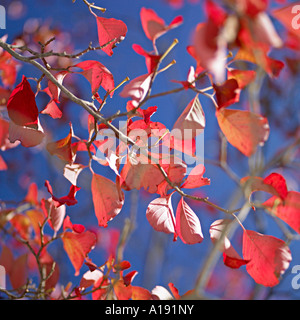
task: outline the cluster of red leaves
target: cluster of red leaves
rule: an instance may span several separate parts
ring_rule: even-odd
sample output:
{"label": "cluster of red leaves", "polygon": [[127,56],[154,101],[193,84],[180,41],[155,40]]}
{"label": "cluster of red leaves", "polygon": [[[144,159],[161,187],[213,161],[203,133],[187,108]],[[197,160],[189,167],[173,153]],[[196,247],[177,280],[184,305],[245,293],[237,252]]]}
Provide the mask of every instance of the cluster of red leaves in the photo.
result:
{"label": "cluster of red leaves", "polygon": [[[77,205],[76,193],[81,189],[76,184],[78,176],[83,169],[90,166],[75,162],[78,151],[88,152],[91,159],[111,168],[116,175],[116,182],[92,171],[91,190],[95,214],[100,227],[107,227],[109,222],[120,213],[125,201],[124,190],[143,189],[159,197],[150,202],[146,214],[149,223],[156,231],[173,234],[175,241],[178,237],[186,244],[202,243],[203,235],[199,218],[182,196],[174,216],[171,198],[175,187],[193,189],[210,184],[210,179],[203,177],[206,169],[202,164],[198,165],[187,175],[186,164],[172,155],[166,160],[160,152],[149,153],[160,167],[148,160],[145,155],[132,152],[124,154],[130,147],[120,140],[116,150],[112,146],[111,139],[87,141],[76,138],[71,124],[67,137],[46,143],[46,149],[50,155],[56,156],[64,162],[64,176],[72,183],[67,196],[58,197],[48,181],[44,182],[51,198],[38,200],[35,183],[31,186],[25,201],[31,203],[33,208],[20,215],[14,208],[0,212],[0,226],[9,223],[18,236],[28,242],[40,259],[40,266],[46,265],[47,274],[51,274],[47,280],[46,288],[53,288],[59,279],[59,266],[53,267],[53,259],[46,249],[40,250],[42,241],[43,248],[56,237],[60,238],[77,276],[85,262],[90,269],[82,278],[79,287],[74,289],[75,296],[80,299],[85,289],[92,286],[93,299],[105,299],[112,289],[117,299],[152,299],[156,297],[166,296],[166,292],[157,288],[152,292],[130,284],[137,272],[122,273],[131,266],[127,261],[116,262],[112,254],[105,264],[108,271],[118,272],[120,277],[116,280],[104,273],[104,268],[99,267],[87,257],[97,242],[96,234],[80,224],[73,224],[66,214],[66,206]],[[277,78],[285,64],[270,57],[270,49],[282,47],[282,43],[266,11],[268,7],[268,1],[231,1],[235,13],[231,14],[211,0],[206,0],[205,5],[207,21],[196,26],[192,45],[186,49],[196,60],[196,68],[191,67],[186,81],[174,81],[181,84],[185,90],[197,88],[197,79],[207,74],[215,97],[215,115],[220,128],[230,144],[249,158],[269,137],[268,120],[261,115],[248,110],[230,109],[228,107],[239,102],[242,91],[255,80],[256,71],[233,68],[228,65],[241,60],[262,68],[272,78]],[[199,99],[199,92],[188,104],[175,123],[171,132],[160,122],[151,121],[151,116],[158,110],[157,105],[144,109],[140,108],[157,74],[163,55],[158,52],[156,45],[157,39],[183,23],[183,17],[177,16],[168,24],[151,9],[142,8],[140,15],[142,27],[147,38],[152,42],[153,52],[147,52],[138,44],[133,45],[133,50],[144,57],[148,72],[130,81],[123,89],[120,96],[131,99],[127,102],[127,111],[132,112],[127,120],[127,136],[139,147],[148,147],[149,138],[157,138],[157,146],[166,146],[170,152],[176,150],[194,157],[196,136],[205,129],[205,114]],[[76,73],[84,76],[91,86],[91,95],[99,104],[103,102],[99,93],[100,87],[106,91],[106,96],[113,96],[115,87],[113,74],[101,63],[93,60],[86,60],[71,66],[67,70],[53,74],[60,85],[56,85],[50,81],[44,91],[51,99],[43,110],[39,111],[34,93],[27,78],[23,75],[22,80],[12,91],[2,88],[1,95],[7,108],[8,121],[0,117],[0,146],[2,151],[16,146],[20,142],[25,148],[40,145],[46,136],[39,120],[40,114],[47,115],[55,119],[63,117],[58,106],[63,82],[68,73]],[[214,222],[209,229],[212,243],[217,243],[224,254],[224,264],[234,269],[245,265],[249,274],[258,283],[269,287],[278,284],[281,275],[287,268],[291,259],[290,250],[282,240],[250,230],[243,229],[242,258],[233,247],[228,238],[220,236],[230,221],[223,219]],[[287,223],[291,228],[300,233],[299,207],[300,201],[299,192],[288,191],[285,180],[281,175],[273,173],[264,179],[257,177],[244,177],[240,183],[249,187],[249,198],[254,191],[264,191],[273,196],[262,204],[264,208]],[[95,16],[100,45],[105,53],[111,57],[114,47],[126,36],[127,27],[123,21]],[[5,266],[14,290],[25,284],[27,254],[15,259],[9,249],[3,248],[0,263]],[[3,85],[11,89],[15,85],[17,65],[7,52],[0,51],[0,64]],[[89,137],[95,134],[105,136],[106,125],[95,125],[95,120],[91,115],[88,120]],[[41,226],[47,223],[54,232],[53,238],[41,234]],[[285,23],[286,11],[280,10],[274,13],[279,20]],[[188,128],[192,133],[188,140],[182,140],[182,134]],[[175,298],[179,298],[178,290],[170,283],[170,290]],[[237,50],[234,58],[228,62],[228,50]],[[0,170],[7,170],[7,165],[0,156]],[[169,1],[180,5],[182,1]],[[121,168],[121,161],[125,159],[125,164]]]}

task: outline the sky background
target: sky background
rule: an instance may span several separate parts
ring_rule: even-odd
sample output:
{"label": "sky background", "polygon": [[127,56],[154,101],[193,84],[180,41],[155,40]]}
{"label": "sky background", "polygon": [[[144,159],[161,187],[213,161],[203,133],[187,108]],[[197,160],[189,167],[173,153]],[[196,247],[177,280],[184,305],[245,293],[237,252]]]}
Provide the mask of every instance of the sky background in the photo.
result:
{"label": "sky background", "polygon": [[[124,259],[131,262],[131,269],[139,272],[133,283],[151,290],[157,285],[167,286],[172,281],[182,294],[193,287],[195,280],[207,254],[212,249],[209,234],[209,226],[214,220],[225,217],[220,213],[194,201],[187,201],[199,217],[205,241],[200,244],[190,246],[182,243],[180,239],[174,243],[172,235],[161,234],[153,230],[147,221],[145,213],[148,205],[158,195],[152,195],[142,190],[135,191],[125,192],[125,204],[121,212],[109,225],[107,229],[101,231],[104,241],[110,229],[122,230],[126,218],[130,217],[131,210],[137,210],[136,228],[130,238],[125,250]],[[113,17],[126,23],[128,30],[125,40],[116,47],[112,58],[101,52],[92,52],[84,56],[84,60],[98,60],[112,72],[116,85],[128,76],[132,79],[147,72],[144,58],[133,51],[132,47],[134,43],[141,45],[145,50],[152,51],[151,41],[147,39],[142,29],[139,14],[142,7],[152,8],[169,24],[175,16],[182,15],[184,19],[183,25],[167,33],[157,41],[158,50],[163,53],[176,37],[180,42],[166,59],[164,66],[174,58],[178,63],[158,77],[153,86],[153,93],[166,91],[179,86],[169,80],[185,80],[190,66],[195,66],[195,60],[187,53],[186,48],[191,43],[192,33],[198,23],[205,20],[202,2],[194,4],[185,1],[185,5],[179,9],[173,8],[163,0],[118,0],[114,1],[95,1],[101,6],[107,8],[107,12],[101,15],[108,18]],[[1,0],[1,4],[7,8],[7,30],[0,30],[0,35],[8,34],[9,43],[24,32],[28,33],[37,25],[48,25],[50,29],[62,30],[60,45],[73,46],[75,52],[87,48],[90,41],[97,46],[97,34],[96,21],[82,1],[78,0],[73,4],[71,0],[9,1]],[[49,180],[57,194],[63,195],[69,187],[69,182],[62,177],[62,163],[55,157],[51,158],[44,147],[26,149],[20,146],[1,154],[10,166],[10,170],[0,173],[0,200],[23,200],[30,182],[37,182],[41,197],[49,197],[43,185],[45,180]],[[261,96],[271,101],[274,114],[274,121],[270,122],[271,134],[265,148],[267,157],[271,157],[280,147],[288,143],[299,123],[299,97],[295,89],[299,83],[299,77],[290,82],[288,71],[284,71],[275,84],[267,80],[263,83],[268,89],[262,92]],[[255,284],[243,267],[236,271],[226,268],[220,259],[217,265],[214,277],[210,284],[212,292],[232,298],[246,298]],[[207,161],[205,177],[211,178],[211,185],[190,192],[196,195],[206,195],[216,203],[227,209],[236,195],[236,184],[221,170]],[[83,138],[87,138],[87,113],[78,106],[71,103],[64,103],[64,117],[58,121],[46,116],[41,117],[42,125],[52,133],[54,141],[66,136],[69,130],[68,121],[72,121],[75,134]],[[82,223],[87,227],[98,229],[90,191],[91,173],[86,169],[79,177],[78,184],[83,189],[77,193],[78,205],[66,209],[73,223]],[[171,129],[177,118],[196,93],[184,91],[180,93],[149,101],[144,107],[158,105],[158,111],[150,120],[161,122]],[[212,103],[205,97],[200,96],[200,100],[206,116],[206,122],[204,150],[206,159],[217,159],[219,152],[219,131]],[[292,252],[293,260],[281,284],[274,288],[271,298],[300,297],[300,292],[292,289],[291,284],[292,275],[290,271],[294,265],[300,264],[299,242],[293,242],[290,247]],[[258,220],[264,232],[281,238],[282,234],[276,223],[265,213],[259,210],[250,214],[245,223],[247,229],[257,230],[256,224]],[[67,263],[60,267],[62,283],[66,284],[69,279],[75,283],[79,281],[79,277],[73,277],[74,271],[60,245],[49,248],[54,258],[62,258]],[[237,150],[228,145],[228,162],[240,178],[247,174],[248,160]],[[103,109],[104,115],[112,115],[118,110],[125,111],[127,99],[121,98],[118,90]],[[78,86],[74,88],[80,97],[89,99],[90,93],[89,83],[83,79],[75,76]],[[290,170],[276,169],[286,177],[290,189],[299,191],[299,175],[294,175]],[[105,252],[100,246],[89,255],[94,262],[100,265],[105,261]],[[40,75],[34,69],[25,65],[19,70],[17,84],[21,79],[23,74],[28,77]],[[114,181],[116,175],[109,169],[95,164],[93,169]],[[241,253],[241,232],[237,232],[232,244]],[[48,100],[46,95],[40,95],[37,100],[40,111]],[[237,107],[243,108],[246,104],[244,91]],[[175,212],[179,200],[179,196],[173,195],[173,207]],[[270,90],[271,86],[278,89],[285,81],[286,91]],[[283,134],[276,123],[276,119],[282,119]],[[258,297],[263,297],[268,291],[263,289]],[[281,114],[292,115],[294,109],[294,116],[284,118]],[[276,24],[277,29],[284,34],[281,26]],[[284,51],[283,56],[294,54]],[[290,138],[286,133],[290,128],[291,134]],[[88,269],[83,266],[81,274]],[[237,202],[235,207],[239,207],[242,202]],[[100,95],[105,93],[100,88]]]}

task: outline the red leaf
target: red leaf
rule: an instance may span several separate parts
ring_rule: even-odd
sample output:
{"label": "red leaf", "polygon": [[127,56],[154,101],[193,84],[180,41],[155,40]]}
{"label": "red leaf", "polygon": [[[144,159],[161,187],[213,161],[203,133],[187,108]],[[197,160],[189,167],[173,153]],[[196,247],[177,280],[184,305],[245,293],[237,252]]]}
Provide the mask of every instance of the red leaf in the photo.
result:
{"label": "red leaf", "polygon": [[116,264],[113,266],[114,270],[118,271],[122,271],[130,268],[131,266],[130,262],[125,260],[123,261],[119,262],[121,263]]}
{"label": "red leaf", "polygon": [[269,134],[269,127],[267,119],[257,114],[247,111],[227,109],[222,108],[216,112],[217,119],[220,127],[225,136],[229,142],[241,152],[248,157],[252,155],[256,152],[258,145],[263,145],[268,138]]}
{"label": "red leaf", "polygon": [[192,169],[184,183],[182,184],[181,188],[182,188],[192,189],[211,184],[210,183],[210,179],[206,178],[203,178],[204,172],[205,174],[205,169],[204,165],[200,164],[198,165]]}
{"label": "red leaf", "polygon": [[176,216],[176,231],[178,235],[184,243],[188,244],[192,244],[201,243],[203,239],[203,236],[199,219],[192,209],[187,204],[182,197],[177,207]]}
{"label": "red leaf", "polygon": [[292,257],[289,249],[285,242],[280,239],[268,235],[264,235],[254,231],[249,230],[245,230],[243,236],[243,258],[250,261],[245,268],[256,283],[271,287],[277,285],[281,276],[289,266]]}
{"label": "red leaf", "polygon": [[277,197],[279,196],[284,200],[288,193],[286,183],[284,177],[277,173],[272,173],[264,179],[260,177],[246,177],[242,178],[240,182],[244,186],[246,191],[249,195],[249,197],[251,196],[253,192],[258,191],[263,191],[271,194]]}
{"label": "red leaf", "polygon": [[[231,268],[238,268],[243,265],[247,264],[249,261],[242,259],[238,253],[236,251],[231,244],[230,240],[225,236],[220,244],[219,249],[222,253],[223,251],[224,263],[225,265]],[[227,224],[231,222],[230,220],[226,219],[219,219],[221,220],[217,220],[212,223],[209,230],[211,241],[215,244],[218,242],[221,237],[222,233],[225,232]]]}
{"label": "red leaf", "polygon": [[76,233],[83,233],[85,231],[85,227],[83,225],[79,224],[73,224],[71,221],[69,216],[68,216],[64,219],[63,224],[63,229],[64,231],[68,229],[69,229]]}
{"label": "red leaf", "polygon": [[48,180],[45,181],[45,186],[46,186],[48,191],[51,195],[53,200],[54,205],[57,207],[62,206],[60,205],[66,204],[67,206],[71,206],[77,204],[77,199],[76,201],[75,196],[78,190],[82,189],[81,188],[74,185],[71,185],[69,193],[67,196],[62,196],[64,197],[59,198],[53,195],[53,191],[51,186]]}
{"label": "red leaf", "polygon": [[175,233],[175,219],[172,206],[171,199],[171,194],[169,196],[158,198],[150,202],[146,212],[146,216],[151,226],[157,231],[167,233]]}
{"label": "red leaf", "polygon": [[8,101],[7,106],[8,114],[10,118],[16,125],[23,126],[31,127],[37,129],[38,125],[38,110],[35,99],[35,95],[31,88],[31,86],[24,75],[21,83],[17,85],[15,89],[12,92]]}
{"label": "red leaf", "polygon": [[175,287],[173,283],[169,283],[168,285],[170,289],[171,292],[175,298],[175,299],[179,299],[181,298],[179,294],[179,290]]}
{"label": "red leaf", "polygon": [[244,265],[245,265],[250,261],[239,258],[235,258],[226,254],[227,253],[223,253],[223,259],[224,265],[233,269],[237,269]]}
{"label": "red leaf", "polygon": [[155,42],[156,39],[161,36],[169,30],[178,26],[183,23],[183,18],[180,16],[175,17],[168,27],[167,25],[166,27],[165,21],[157,15],[155,11],[151,9],[148,9],[143,7],[141,10],[140,15],[142,26],[144,31],[147,38]]}
{"label": "red leaf", "polygon": [[130,272],[124,276],[123,277],[124,283],[126,286],[130,285],[135,277],[138,273],[137,271],[132,271]]}
{"label": "red leaf", "polygon": [[120,190],[116,184],[110,180],[102,176],[97,174],[93,174],[91,186],[94,207],[99,226],[107,227],[107,222],[113,219],[121,210],[124,203],[124,194],[122,190]]}
{"label": "red leaf", "polygon": [[52,94],[49,89],[48,87],[43,90],[43,91],[49,95],[51,99],[50,100],[45,108],[41,112],[42,114],[46,114],[50,115],[53,119],[57,119],[62,117],[62,113],[60,109],[58,107],[56,103],[57,103],[52,96]]}
{"label": "red leaf", "polygon": [[[126,35],[127,31],[127,27],[125,23],[123,21],[114,19],[115,18],[110,18],[96,17],[97,23],[98,33],[98,37],[100,46],[102,46],[106,45],[106,46],[102,48],[103,51],[110,56],[113,54],[113,50],[112,50],[118,42],[122,41]],[[109,43],[108,45],[105,44]]]}
{"label": "red leaf", "polygon": [[286,182],[283,176],[277,173],[272,173],[266,177],[263,181],[265,184],[270,185],[276,190],[281,198],[284,199],[287,197],[288,192]]}
{"label": "red leaf", "polygon": [[[196,97],[190,101],[185,109],[179,117],[173,126],[172,133],[176,139],[180,139],[187,140],[186,134],[188,135],[188,139],[192,139],[201,133],[202,133],[205,126],[205,116],[200,102],[197,94]],[[191,131],[191,134],[188,132]]]}
{"label": "red leaf", "polygon": [[68,232],[64,232],[62,238],[64,248],[75,270],[75,275],[78,275],[82,265],[87,255],[92,249],[96,244],[96,238],[95,234],[89,231],[84,231],[86,232],[78,233]]}
{"label": "red leaf", "polygon": [[152,54],[144,50],[141,46],[137,44],[133,44],[132,47],[135,52],[145,57],[146,64],[148,72],[149,73],[155,72],[154,71],[161,57],[160,55]]}
{"label": "red leaf", "polygon": [[289,191],[283,201],[278,197],[274,196],[270,198],[270,199],[263,203],[267,210],[271,212],[279,218],[286,222],[288,225],[298,233],[300,233],[300,193],[293,191]]}
{"label": "red leaf", "polygon": [[216,97],[217,103],[219,108],[223,108],[227,107],[232,104],[239,102],[240,96],[240,91],[238,83],[235,79],[227,79],[223,84],[219,85],[214,84],[213,87],[216,93]]}
{"label": "red leaf", "polygon": [[57,141],[48,143],[46,147],[48,152],[52,155],[55,155],[62,160],[72,165],[74,156],[72,150],[72,138],[73,132],[71,124],[70,126],[70,130],[68,135],[64,138]]}
{"label": "red leaf", "polygon": [[100,85],[101,86],[107,91],[112,91],[114,88],[114,80],[113,76],[109,70],[102,64],[97,61],[90,60],[86,61],[83,61],[73,66],[76,67],[83,69],[83,71],[78,73],[82,74],[89,82],[90,82],[92,91],[93,94],[96,94],[99,89]]}

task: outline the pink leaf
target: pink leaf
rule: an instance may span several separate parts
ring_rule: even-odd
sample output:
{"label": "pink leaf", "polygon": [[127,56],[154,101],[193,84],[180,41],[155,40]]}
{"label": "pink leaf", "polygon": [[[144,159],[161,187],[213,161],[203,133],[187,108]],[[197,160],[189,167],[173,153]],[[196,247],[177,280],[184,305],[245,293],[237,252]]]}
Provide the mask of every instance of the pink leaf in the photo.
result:
{"label": "pink leaf", "polygon": [[130,97],[132,100],[132,105],[136,108],[139,104],[145,97],[149,89],[151,83],[152,75],[153,74],[146,74],[138,77],[132,80],[126,85],[124,87],[121,93],[120,94],[121,97]]}
{"label": "pink leaf", "polygon": [[107,227],[107,222],[113,219],[121,210],[124,203],[124,194],[122,190],[120,190],[116,184],[110,180],[102,176],[97,174],[93,174],[91,186],[93,201],[96,217],[97,217],[99,226]]}
{"label": "pink leaf", "polygon": [[11,143],[15,143],[16,141],[20,141],[23,147],[34,147],[42,143],[43,139],[44,139],[45,135],[44,131],[40,124],[38,119],[38,125],[37,129],[30,127],[17,125],[12,121],[9,122],[9,140]]}
{"label": "pink leaf", "polygon": [[150,202],[146,212],[146,216],[151,226],[157,231],[167,233],[175,233],[175,219],[172,206],[171,199],[171,195],[167,196],[158,198]]}
{"label": "pink leaf", "polygon": [[177,207],[176,216],[176,231],[178,235],[184,243],[188,244],[192,244],[201,243],[203,239],[203,236],[201,227],[200,222],[197,216],[184,200],[182,197]]}
{"label": "pink leaf", "polygon": [[66,213],[66,209],[65,205],[62,205],[56,208],[51,198],[48,200],[42,199],[41,202],[41,206],[45,214],[45,216],[49,218],[48,222],[50,226],[55,232],[59,231],[60,227],[61,227]]}
{"label": "pink leaf", "polygon": [[250,261],[246,267],[247,271],[256,283],[271,287],[277,285],[281,276],[289,266],[292,257],[289,249],[285,242],[280,239],[268,235],[264,235],[254,231],[249,230],[245,230],[243,236],[243,258]]}
{"label": "pink leaf", "polygon": [[[174,124],[172,131],[172,133],[176,139],[180,139],[187,140],[186,134],[188,134],[188,131],[192,131],[188,138],[195,138],[198,134],[202,133],[205,126],[205,116],[200,102],[197,95],[194,99],[190,101],[190,102]],[[179,130],[179,132],[176,131]]]}
{"label": "pink leaf", "polygon": [[[112,18],[110,18],[96,17],[97,23],[98,33],[98,37],[100,46],[106,46],[101,49],[110,56],[113,54],[113,50],[112,50],[118,42],[122,41],[125,37],[127,32],[127,27],[125,23],[123,21]],[[107,45],[105,44],[110,43]]]}

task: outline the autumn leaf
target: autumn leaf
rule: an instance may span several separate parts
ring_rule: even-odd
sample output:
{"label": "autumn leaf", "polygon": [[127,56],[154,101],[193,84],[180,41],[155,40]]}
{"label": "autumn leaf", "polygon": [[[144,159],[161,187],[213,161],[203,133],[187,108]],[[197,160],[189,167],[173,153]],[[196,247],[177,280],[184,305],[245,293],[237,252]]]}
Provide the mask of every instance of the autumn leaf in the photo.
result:
{"label": "autumn leaf", "polygon": [[59,230],[62,225],[66,213],[66,209],[65,205],[62,205],[58,207],[55,206],[54,203],[51,198],[48,200],[42,199],[41,202],[41,207],[46,217],[48,217],[48,222],[50,226],[55,232],[59,231]]}
{"label": "autumn leaf", "polygon": [[[91,86],[92,92],[95,96],[101,85],[105,91],[112,91],[114,88],[114,79],[112,74],[111,73],[104,65],[97,61],[92,60],[89,60],[78,63],[72,67],[77,67],[83,69],[83,71],[78,73],[83,75],[89,82]],[[111,97],[112,95],[114,93],[111,93]]]}
{"label": "autumn leaf", "polygon": [[152,200],[148,206],[146,213],[146,216],[151,226],[157,231],[167,233],[175,233],[175,219],[172,206],[171,199],[171,195],[159,198]]}
{"label": "autumn leaf", "polygon": [[[222,253],[223,251],[224,263],[225,265],[231,268],[236,269],[248,263],[250,261],[242,259],[240,256],[231,244],[230,240],[228,239],[226,235],[223,238],[223,239],[219,245],[220,245],[219,249]],[[226,232],[226,227],[231,221],[227,219],[221,219],[214,221],[211,225],[209,231],[211,240],[213,244],[219,243],[217,242],[220,241],[223,232]]]}
{"label": "autumn leaf", "polygon": [[46,147],[47,151],[52,155],[56,155],[59,158],[65,162],[69,163],[67,164],[72,164],[74,160],[74,155],[72,149],[72,142],[73,130],[71,124],[70,126],[70,130],[67,136],[66,137],[54,142],[49,142]]}
{"label": "autumn leaf", "polygon": [[105,46],[102,48],[102,52],[103,51],[110,56],[113,54],[113,50],[112,50],[118,42],[122,41],[125,37],[127,32],[127,27],[125,23],[123,21],[112,18],[110,18],[96,17],[98,33],[98,37],[100,46]]}
{"label": "autumn leaf", "polygon": [[75,270],[75,276],[79,275],[79,272],[82,266],[84,261],[88,254],[96,244],[96,237],[94,233],[90,231],[85,231],[80,233],[65,231],[60,239],[62,239],[64,248]]}
{"label": "autumn leaf", "polygon": [[176,232],[183,242],[187,244],[192,244],[201,243],[203,239],[202,231],[199,219],[192,209],[187,204],[182,197],[177,207],[176,214]]}
{"label": "autumn leaf", "polygon": [[217,103],[219,108],[225,108],[235,103],[239,102],[240,96],[240,89],[238,83],[235,79],[229,79],[220,85],[213,84],[214,91],[215,89]]}
{"label": "autumn leaf", "polygon": [[284,241],[275,237],[261,234],[255,231],[245,230],[243,234],[243,256],[245,260],[249,260],[249,262],[246,266],[246,270],[255,281],[257,283],[265,286],[272,287],[278,284],[281,276],[289,266],[289,264],[292,258],[290,250]]}
{"label": "autumn leaf", "polygon": [[47,179],[45,182],[45,185],[49,193],[51,194],[55,207],[58,207],[64,204],[68,205],[66,206],[71,206],[77,204],[77,200],[75,198],[77,191],[81,189],[81,188],[74,185],[71,185],[70,190],[67,196],[64,196],[59,198],[55,196],[54,197],[52,186],[51,186],[49,181]]}
{"label": "autumn leaf", "polygon": [[[194,138],[202,132],[205,127],[205,117],[203,109],[197,94],[194,99],[192,99],[184,110],[179,117],[175,123],[172,130],[172,134],[174,135],[175,139],[181,139],[185,140],[189,138],[190,139]],[[192,132],[187,138],[186,136],[188,131]]]}
{"label": "autumn leaf", "polygon": [[136,44],[133,44],[132,47],[133,49],[136,53],[145,57],[146,66],[149,74],[155,71],[155,69],[160,61],[161,55],[154,54],[150,53],[143,49],[140,45]]}
{"label": "autumn leaf", "polygon": [[272,197],[263,203],[263,206],[270,212],[282,220],[290,226],[294,230],[298,233],[300,233],[300,193],[295,191],[289,191],[285,197],[284,200],[279,197],[275,196]]}
{"label": "autumn leaf", "polygon": [[178,16],[173,19],[171,23],[167,26],[162,18],[160,18],[154,10],[143,7],[140,12],[140,16],[143,29],[148,39],[150,39],[154,44],[157,38],[158,38],[164,34],[171,29],[172,29],[182,24],[183,20],[182,16]]}
{"label": "autumn leaf", "polygon": [[11,94],[7,104],[7,108],[8,114],[10,118],[16,125],[30,127],[36,129],[38,128],[38,110],[35,99],[35,95],[31,88],[30,84],[24,75],[20,84],[18,84]]}
{"label": "autumn leaf", "polygon": [[124,87],[120,94],[120,96],[126,98],[126,97],[130,97],[132,99],[131,103],[135,108],[138,107],[139,103],[145,98],[148,91],[150,87],[152,76],[152,74],[144,74],[132,80],[127,84]]}
{"label": "autumn leaf", "polygon": [[107,222],[113,219],[121,210],[124,203],[124,194],[122,190],[120,190],[116,184],[110,180],[102,176],[97,174],[93,174],[91,185],[92,194],[94,207],[99,226],[107,227]]}
{"label": "autumn leaf", "polygon": [[249,157],[255,153],[258,146],[262,146],[269,136],[269,127],[267,119],[257,114],[253,113],[249,111],[239,110],[227,109],[221,108],[223,109],[217,110],[216,115],[220,128],[227,139],[229,143],[230,143],[246,156]]}

